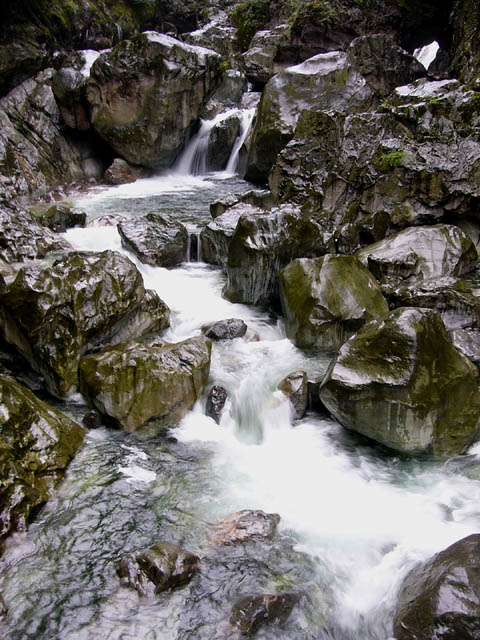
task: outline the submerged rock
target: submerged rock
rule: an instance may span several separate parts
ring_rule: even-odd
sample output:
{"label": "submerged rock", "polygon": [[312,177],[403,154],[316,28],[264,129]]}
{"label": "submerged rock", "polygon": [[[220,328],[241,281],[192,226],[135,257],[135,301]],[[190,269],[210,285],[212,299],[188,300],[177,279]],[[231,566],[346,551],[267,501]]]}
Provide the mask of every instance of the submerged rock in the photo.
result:
{"label": "submerged rock", "polygon": [[331,414],[343,425],[395,450],[409,454],[429,452],[437,456],[449,456],[463,453],[479,435],[480,398],[474,365],[456,350],[438,313],[432,310],[403,308],[393,311],[384,321],[376,320],[367,324],[341,348],[327,375],[320,393],[321,399]]}
{"label": "submerged rock", "polygon": [[243,597],[237,600],[233,607],[230,622],[233,627],[239,630],[242,635],[246,636],[250,636],[256,633],[264,624],[275,623],[279,625],[285,622],[288,618],[294,606],[300,598],[300,594],[296,593],[281,593],[279,594],[265,594]]}
{"label": "submerged rock", "polygon": [[357,258],[350,256],[333,256],[330,255],[315,259],[302,258],[292,261],[280,274],[280,299],[284,313],[287,334],[300,348],[321,347],[329,349],[337,349],[366,322],[385,317],[389,311],[388,305],[375,279],[365,266]]}
{"label": "submerged rock", "polygon": [[214,341],[225,340],[229,340],[242,337],[246,334],[247,326],[243,320],[234,318],[230,318],[230,319],[219,321],[202,329],[208,339],[209,338]]}
{"label": "submerged rock", "polygon": [[294,417],[297,419],[301,419],[304,415],[307,409],[308,401],[308,396],[307,375],[305,371],[297,371],[290,374],[279,383],[278,389],[284,393],[288,398],[294,411]]}
{"label": "submerged rock", "polygon": [[128,342],[82,358],[79,371],[81,391],[92,406],[113,423],[121,426],[127,431],[134,431],[151,421],[163,426],[180,420],[194,404],[200,395],[209,375],[211,342],[203,337],[195,337],[173,345],[158,339],[146,343]]}
{"label": "submerged rock", "polygon": [[218,424],[220,424],[223,411],[226,402],[228,398],[228,393],[222,386],[214,385],[208,394],[206,406],[206,415],[214,420]]}
{"label": "submerged rock", "polygon": [[62,477],[67,466],[81,445],[86,431],[79,425],[41,401],[31,392],[7,376],[0,375],[0,545],[4,538],[15,531],[24,531],[30,519],[46,501],[52,497],[54,489]]}
{"label": "submerged rock", "polygon": [[168,219],[159,214],[150,213],[145,216],[119,223],[117,227],[124,246],[131,251],[144,263],[155,266],[172,267],[186,260],[188,239],[188,232],[182,223]]}
{"label": "submerged rock", "polygon": [[271,538],[274,534],[281,518],[278,514],[269,514],[259,510],[243,510],[228,516],[223,520],[215,524],[213,542],[217,545],[227,545],[246,542],[250,540],[258,540]]}
{"label": "submerged rock", "polygon": [[404,580],[400,589],[394,621],[394,633],[397,640],[414,640],[418,638],[437,638],[443,640],[475,640],[480,637],[480,585],[478,579],[480,568],[480,534],[473,534],[453,544],[424,563],[411,570]]}
{"label": "submerged rock", "polygon": [[98,134],[111,145],[114,150],[130,163],[152,168],[163,168],[170,167],[181,150],[204,105],[219,82],[219,68],[220,56],[211,50],[186,44],[166,35],[151,31],[121,42],[110,51],[103,53],[92,66],[88,91],[93,126]]}
{"label": "submerged rock", "polygon": [[157,593],[188,583],[200,567],[200,559],[195,555],[171,543],[162,541],[145,550],[135,554],[131,554],[122,559],[117,570],[122,585],[136,589],[141,596],[147,595],[153,591]]}
{"label": "submerged rock", "polygon": [[30,266],[21,268],[15,279],[1,294],[0,327],[7,341],[16,346],[33,368],[44,376],[47,389],[56,396],[63,397],[77,390],[78,380],[78,364],[81,356],[92,350],[153,331],[159,331],[169,326],[169,309],[156,293],[145,289],[141,275],[135,266],[126,256],[110,251],[99,253],[73,252],[54,262],[52,266]]}

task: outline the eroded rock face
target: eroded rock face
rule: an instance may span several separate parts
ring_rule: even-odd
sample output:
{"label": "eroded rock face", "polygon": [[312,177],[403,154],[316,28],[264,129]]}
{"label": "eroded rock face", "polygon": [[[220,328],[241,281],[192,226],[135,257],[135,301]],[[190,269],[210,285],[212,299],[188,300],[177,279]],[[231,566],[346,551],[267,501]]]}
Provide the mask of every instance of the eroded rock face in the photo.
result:
{"label": "eroded rock face", "polygon": [[397,46],[385,35],[363,37],[353,41],[347,52],[337,51],[316,55],[302,63],[288,68],[280,72],[267,83],[260,103],[257,120],[253,131],[247,164],[246,178],[255,182],[265,182],[278,154],[293,137],[298,118],[303,110],[332,111],[343,114],[366,111],[379,103],[380,98],[391,92],[395,86],[412,81],[426,73],[415,59]]}
{"label": "eroded rock face", "polygon": [[139,218],[134,218],[119,224],[118,229],[123,245],[134,253],[144,263],[156,266],[171,267],[185,261],[187,253],[188,232],[183,224],[166,218],[159,214],[151,213]]}
{"label": "eroded rock face", "polygon": [[235,602],[230,619],[230,623],[234,628],[239,630],[242,635],[249,637],[260,629],[264,624],[273,623],[282,624],[287,620],[294,606],[301,596],[296,593],[282,593],[280,594],[263,594],[255,596],[248,596],[241,598]]}
{"label": "eroded rock face", "polygon": [[23,262],[27,260],[45,257],[50,252],[66,250],[70,247],[67,242],[49,230],[39,225],[32,215],[17,204],[0,200],[0,258],[7,263]]}
{"label": "eroded rock face", "polygon": [[150,421],[154,421],[159,425],[165,425],[180,420],[193,405],[198,398],[209,376],[211,342],[203,337],[196,337],[174,344],[169,344],[157,339],[143,344],[135,342],[124,343],[97,353],[84,357],[80,363],[80,387],[82,392],[92,406],[105,416],[128,431],[134,431]]}
{"label": "eroded rock face", "polygon": [[0,546],[5,537],[16,531],[24,531],[32,515],[52,496],[55,487],[62,477],[67,466],[81,445],[86,431],[79,425],[41,401],[31,392],[7,376],[0,375]]}
{"label": "eroded rock face", "polygon": [[97,133],[111,145],[114,150],[130,163],[153,168],[163,168],[170,167],[181,150],[200,112],[219,81],[218,65],[221,56],[210,50],[185,44],[168,36],[154,32],[146,32],[128,40],[121,42],[109,52],[102,54],[91,69],[88,93],[93,125]]}
{"label": "eroded rock face", "polygon": [[303,216],[299,208],[283,205],[268,212],[251,215],[242,215],[239,219],[229,245],[226,271],[228,280],[223,294],[231,301],[258,305],[279,302],[278,284],[279,271],[295,258],[302,256],[311,257],[329,253],[331,235],[323,226],[323,221],[312,217]]}
{"label": "eroded rock face", "polygon": [[217,545],[227,545],[246,542],[250,540],[258,540],[271,538],[274,534],[280,519],[279,514],[269,514],[259,510],[243,510],[228,516],[214,526],[214,535],[213,542]]}
{"label": "eroded rock face", "polygon": [[288,398],[294,411],[294,417],[297,419],[301,419],[304,415],[307,409],[308,401],[308,396],[307,375],[305,371],[297,371],[290,374],[279,383],[278,389],[284,393]]}
{"label": "eroded rock face", "polygon": [[437,456],[448,456],[463,453],[478,436],[478,422],[480,415],[480,397],[475,376],[475,369],[471,362],[456,350],[438,313],[432,310],[403,308],[391,312],[387,318],[370,322],[342,346],[328,373],[320,394],[321,399],[331,414],[343,425],[391,448],[409,454],[430,452]]}
{"label": "eroded rock face", "polygon": [[475,364],[478,369],[480,369],[480,330],[456,329],[451,332],[452,341],[455,347]]}
{"label": "eroded rock face", "polygon": [[[466,218],[477,218],[477,203],[480,196],[477,175],[480,158],[480,141],[478,137],[479,114],[474,92],[453,80],[435,81],[418,80],[410,85],[397,88],[378,111],[347,115],[320,113],[313,108],[303,112],[298,121],[294,138],[279,155],[269,179],[272,191],[280,199],[293,199],[309,210],[322,210],[325,216],[331,216],[335,221],[338,251],[349,254],[357,247],[371,243],[371,237],[366,237],[361,222],[373,214],[387,216],[387,228],[399,229],[414,225],[432,224]],[[344,242],[346,234],[353,236],[349,243]]]}
{"label": "eroded rock face", "polygon": [[412,569],[403,582],[400,590],[394,623],[394,636],[400,640],[413,640],[417,638],[438,638],[449,640],[464,638],[474,640],[480,636],[480,586],[478,580],[478,575],[480,568],[480,534],[473,534],[453,544],[424,563]]}
{"label": "eroded rock face", "polygon": [[188,583],[200,567],[200,559],[195,555],[171,543],[162,541],[145,550],[135,554],[131,554],[122,559],[117,570],[122,585],[136,589],[142,597],[153,592],[158,593]]}
{"label": "eroded rock face", "polygon": [[55,262],[50,266],[31,266],[22,268],[15,279],[2,293],[1,329],[6,339],[20,351],[35,370],[44,375],[46,387],[52,394],[62,397],[76,391],[78,382],[78,363],[83,354],[107,344],[114,344],[151,331],[158,331],[169,326],[169,309],[155,293],[144,289],[141,274],[128,258],[112,251],[99,253],[73,252]]}
{"label": "eroded rock face", "polygon": [[446,276],[460,276],[470,271],[475,267],[478,260],[477,251],[471,239],[464,234],[458,227],[450,225],[436,225],[427,227],[412,227],[404,230],[386,239],[358,251],[355,255],[373,274],[380,282],[404,284],[417,280],[424,280]]}
{"label": "eroded rock face", "polygon": [[287,335],[301,348],[322,347],[329,349],[337,349],[365,323],[371,320],[384,318],[389,312],[388,305],[375,279],[365,266],[354,256],[328,256],[314,259],[301,258],[293,261],[280,272],[280,298],[285,318]]}

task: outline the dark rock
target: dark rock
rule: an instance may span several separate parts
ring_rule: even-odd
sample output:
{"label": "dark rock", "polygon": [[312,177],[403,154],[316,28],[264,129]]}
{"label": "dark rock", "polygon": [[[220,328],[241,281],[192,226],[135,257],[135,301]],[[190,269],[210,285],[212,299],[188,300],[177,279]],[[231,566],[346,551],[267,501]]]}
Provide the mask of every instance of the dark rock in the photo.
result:
{"label": "dark rock", "polygon": [[301,419],[304,415],[307,409],[308,401],[307,376],[306,371],[297,371],[290,374],[280,382],[277,388],[287,396],[291,403],[294,411],[294,417],[297,419]]}
{"label": "dark rock", "polygon": [[262,90],[266,83],[277,73],[289,65],[285,63],[278,63],[275,61],[278,52],[279,46],[288,36],[288,26],[284,24],[278,26],[271,30],[263,30],[256,33],[250,43],[249,49],[242,55],[243,59],[246,75],[256,91]]}
{"label": "dark rock", "polygon": [[230,340],[244,336],[247,330],[247,326],[244,320],[232,318],[225,320],[219,321],[202,329],[208,339],[209,338],[214,341],[223,340]]}
{"label": "dark rock", "polygon": [[101,417],[99,413],[93,410],[91,410],[84,415],[82,419],[82,424],[88,429],[96,429],[102,427]]}
{"label": "dark rock", "polygon": [[480,48],[479,44],[480,30],[480,8],[478,4],[475,0],[456,0],[453,4],[453,10],[451,14],[450,19],[453,31],[453,36],[451,46],[452,57],[450,71],[450,75],[454,77],[458,77],[465,82],[471,82],[478,78],[478,69],[480,61]]}
{"label": "dark rock", "polygon": [[293,261],[280,272],[280,298],[284,314],[287,335],[301,348],[320,347],[330,349],[337,349],[365,323],[373,319],[385,318],[389,311],[388,305],[375,279],[365,266],[354,256],[333,256],[329,255],[315,259],[302,258]]}
{"label": "dark rock", "polygon": [[411,570],[404,580],[401,587],[394,619],[394,633],[397,640],[413,640],[417,638],[437,638],[441,640],[477,640],[480,636],[480,586],[478,578],[480,570],[480,534],[473,534],[453,544],[424,563]]}
{"label": "dark rock", "polygon": [[187,253],[188,235],[186,228],[183,224],[154,213],[150,213],[145,216],[118,223],[118,229],[123,245],[134,253],[144,263],[155,266],[172,267],[186,260]]}
{"label": "dark rock", "polygon": [[341,348],[328,373],[320,393],[321,399],[332,415],[345,427],[358,432],[395,450],[410,454],[426,452],[445,457],[462,453],[478,438],[478,422],[480,415],[480,397],[474,365],[456,350],[438,313],[427,309],[402,308],[394,311],[383,321],[375,320],[367,324]]}
{"label": "dark rock", "polygon": [[89,74],[70,67],[64,67],[56,71],[52,79],[52,90],[59,108],[60,114],[64,122],[72,129],[83,131],[89,130],[91,126],[89,114],[89,110],[86,96]]}
{"label": "dark rock", "polygon": [[97,133],[110,144],[115,151],[130,163],[152,168],[163,168],[170,167],[182,148],[203,107],[219,81],[219,55],[212,51],[185,44],[168,36],[154,32],[146,32],[128,40],[122,41],[110,51],[102,54],[92,66],[88,90],[88,97],[91,108],[92,123]]}
{"label": "dark rock", "polygon": [[153,591],[157,593],[183,585],[189,582],[200,567],[200,559],[195,555],[177,546],[167,542],[160,542],[147,549],[135,554],[128,555],[122,559],[117,570],[122,585],[136,589],[141,596],[147,595]]}
{"label": "dark rock", "polygon": [[294,606],[298,601],[300,597],[298,593],[282,593],[278,594],[266,594],[251,596],[245,596],[236,601],[233,607],[230,622],[233,627],[239,630],[242,635],[251,636],[260,628],[265,624],[274,623],[281,625],[287,620]]}
{"label": "dark rock", "polygon": [[252,540],[270,539],[274,534],[280,519],[279,514],[269,514],[259,510],[243,510],[228,516],[223,520],[214,525],[213,543],[220,546],[246,542]]}
{"label": "dark rock", "polygon": [[222,387],[218,385],[214,385],[208,394],[206,406],[206,415],[210,417],[218,424],[220,424],[223,410],[228,397],[227,391]]}
{"label": "dark rock", "polygon": [[147,177],[147,172],[141,167],[134,166],[120,158],[115,158],[113,162],[104,174],[104,180],[109,184],[115,185],[134,182],[140,178]]}
{"label": "dark rock", "polygon": [[209,375],[211,342],[203,337],[196,337],[174,344],[166,343],[158,339],[146,343],[128,342],[82,358],[79,369],[80,385],[81,391],[91,405],[114,424],[122,426],[126,431],[135,431],[151,420],[160,426],[173,423],[181,419],[194,404],[200,395]]}
{"label": "dark rock", "polygon": [[225,169],[229,159],[236,139],[240,130],[240,119],[238,115],[234,114],[217,123],[211,130],[208,142],[207,155],[207,169],[211,171],[219,171]]}
{"label": "dark rock", "polygon": [[54,262],[52,266],[32,266],[21,268],[15,279],[1,295],[0,326],[6,341],[16,346],[33,368],[44,376],[47,389],[54,395],[63,397],[77,390],[79,360],[83,354],[107,344],[113,344],[169,326],[169,309],[155,292],[144,289],[142,277],[133,263],[123,255],[110,251],[100,253],[74,252]]}
{"label": "dark rock", "polygon": [[79,425],[41,401],[31,392],[7,376],[0,375],[0,541],[14,531],[24,531],[31,518],[46,501],[52,497],[54,489],[62,477],[66,467],[81,445],[86,431]]}
{"label": "dark rock", "polygon": [[84,227],[86,224],[86,213],[77,209],[66,203],[60,203],[50,206],[44,215],[42,215],[41,220],[42,224],[56,232],[65,232],[68,228],[77,227]]}
{"label": "dark rock", "polygon": [[320,398],[320,390],[325,376],[321,376],[323,377],[307,379],[308,409],[318,412],[327,412],[327,410]]}
{"label": "dark rock", "polygon": [[1,619],[5,618],[8,612],[8,608],[6,605],[4,600],[2,596],[0,594],[0,619]]}
{"label": "dark rock", "polygon": [[67,242],[52,232],[40,226],[31,214],[17,204],[2,202],[0,206],[0,258],[7,263],[23,262],[29,260],[45,257],[49,253],[55,251],[63,251],[70,248]]}

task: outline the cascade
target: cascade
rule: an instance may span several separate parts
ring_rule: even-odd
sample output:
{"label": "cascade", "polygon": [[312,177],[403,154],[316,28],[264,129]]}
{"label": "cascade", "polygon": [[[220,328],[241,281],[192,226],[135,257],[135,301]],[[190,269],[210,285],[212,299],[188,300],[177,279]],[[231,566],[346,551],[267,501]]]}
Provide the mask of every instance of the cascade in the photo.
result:
{"label": "cascade", "polygon": [[416,59],[427,69],[436,57],[439,49],[439,46],[438,42],[434,41],[429,44],[415,50],[413,54]]}
{"label": "cascade", "polygon": [[241,123],[239,135],[238,135],[232,150],[226,169],[226,173],[234,174],[238,172],[240,157],[240,153],[253,121],[256,110],[256,108],[252,108],[241,111]]}

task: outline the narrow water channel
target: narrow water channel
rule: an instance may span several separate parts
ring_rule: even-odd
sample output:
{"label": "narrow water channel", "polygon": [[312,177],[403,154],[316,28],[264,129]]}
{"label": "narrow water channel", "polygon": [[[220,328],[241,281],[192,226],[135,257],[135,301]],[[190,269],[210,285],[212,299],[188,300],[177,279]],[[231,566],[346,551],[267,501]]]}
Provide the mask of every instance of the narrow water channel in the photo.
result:
{"label": "narrow water channel", "polygon": [[[146,287],[155,289],[172,309],[172,325],[164,338],[174,342],[199,334],[204,323],[231,317],[243,318],[257,340],[240,339],[214,344],[209,385],[222,384],[230,394],[230,410],[219,426],[204,415],[205,398],[179,423],[161,434],[147,431],[133,434],[102,428],[90,431],[82,450],[71,465],[55,499],[48,504],[26,534],[15,536],[5,552],[0,590],[9,604],[8,626],[0,630],[0,635],[17,640],[225,640],[230,637],[227,622],[232,600],[243,594],[292,590],[304,594],[282,629],[265,626],[256,637],[271,640],[385,640],[391,637],[395,595],[401,579],[414,564],[480,528],[480,447],[474,448],[469,456],[446,462],[401,459],[350,434],[329,418],[311,414],[293,425],[288,405],[275,387],[285,375],[300,368],[321,376],[330,358],[301,352],[285,337],[281,318],[255,308],[227,302],[220,294],[225,280],[219,269],[200,263],[187,263],[170,270],[143,265],[129,254],[142,273]],[[164,212],[198,229],[209,223],[208,203],[225,193],[246,190],[250,185],[227,175],[198,177],[175,174],[90,193],[78,203],[93,219],[112,214],[133,217],[152,211]],[[202,556],[202,570],[188,586],[150,600],[120,587],[114,566],[122,556],[160,540],[172,541]],[[214,550],[208,537],[210,524],[234,511],[258,508],[281,515],[278,533],[272,543]],[[66,238],[78,250],[123,249],[115,226],[97,226],[67,231]],[[78,418],[86,411],[80,397],[65,409]]]}

